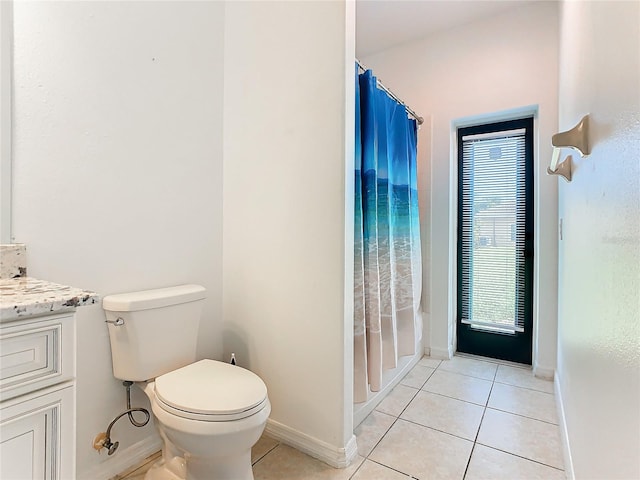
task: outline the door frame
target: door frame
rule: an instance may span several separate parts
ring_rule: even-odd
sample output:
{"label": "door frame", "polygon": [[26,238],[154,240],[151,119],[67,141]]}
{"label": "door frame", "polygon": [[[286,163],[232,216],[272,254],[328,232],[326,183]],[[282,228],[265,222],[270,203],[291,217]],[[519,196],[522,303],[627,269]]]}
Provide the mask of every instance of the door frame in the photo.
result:
{"label": "door frame", "polygon": [[[453,318],[454,345],[457,352],[460,343],[464,344],[464,349],[476,348],[475,354],[530,365],[534,364],[536,332],[534,327],[536,315],[536,298],[535,293],[536,263],[535,259],[536,229],[535,209],[536,201],[535,191],[536,173],[536,114],[531,112],[499,118],[478,118],[474,121],[453,125],[452,142],[455,147],[452,158],[452,170],[455,174],[452,184],[456,208],[451,220],[451,227],[454,232],[455,245],[452,272],[454,276],[452,284],[454,313]],[[525,251],[530,253],[525,261],[525,335],[515,333],[515,337],[509,335],[478,330],[473,333],[473,337],[466,337],[463,342],[460,333],[470,331],[472,326],[460,323],[459,313],[461,309],[460,287],[461,279],[459,262],[461,255],[461,249],[459,231],[461,224],[460,196],[461,192],[461,173],[460,153],[463,139],[459,134],[460,129],[470,129],[464,134],[471,134],[519,128],[525,127],[528,132],[525,147],[529,160],[526,165],[526,195],[529,199],[526,209],[527,237],[525,241]],[[496,349],[509,348],[518,348],[525,347],[525,351],[515,356],[502,356],[494,354]]]}

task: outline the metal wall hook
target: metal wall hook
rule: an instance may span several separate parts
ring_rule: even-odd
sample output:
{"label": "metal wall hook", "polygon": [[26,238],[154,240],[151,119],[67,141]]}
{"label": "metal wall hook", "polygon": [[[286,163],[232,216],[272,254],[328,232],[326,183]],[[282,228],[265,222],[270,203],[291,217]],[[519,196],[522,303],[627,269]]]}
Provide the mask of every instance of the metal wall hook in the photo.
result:
{"label": "metal wall hook", "polygon": [[572,176],[572,170],[571,166],[572,162],[572,156],[568,155],[565,160],[557,164],[555,170],[551,170],[550,166],[547,169],[547,175],[558,175],[563,177],[567,182],[571,182]]}
{"label": "metal wall hook", "polygon": [[559,148],[564,147],[572,148],[578,151],[582,157],[586,156],[590,154],[590,150],[588,130],[589,124],[589,116],[587,113],[575,127],[567,131],[555,134],[552,138],[552,145]]}
{"label": "metal wall hook", "polygon": [[589,115],[587,114],[581,119],[577,125],[570,130],[553,135],[552,140],[552,144],[554,148],[551,163],[547,170],[547,174],[552,175],[561,175],[567,182],[571,182],[572,176],[572,156],[568,155],[562,162],[559,162],[560,154],[560,148],[571,148],[577,150],[580,154],[582,158],[590,154],[589,133],[588,135],[589,123]]}

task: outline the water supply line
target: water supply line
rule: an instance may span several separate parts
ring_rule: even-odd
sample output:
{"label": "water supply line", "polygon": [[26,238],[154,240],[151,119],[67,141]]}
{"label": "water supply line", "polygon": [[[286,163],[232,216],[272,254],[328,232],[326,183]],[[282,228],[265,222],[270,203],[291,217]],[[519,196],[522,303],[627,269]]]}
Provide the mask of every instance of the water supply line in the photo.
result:
{"label": "water supply line", "polygon": [[[137,427],[143,427],[148,424],[150,418],[150,414],[148,410],[144,408],[131,408],[131,387],[134,383],[131,381],[124,381],[123,385],[126,389],[126,402],[127,410],[115,417],[113,421],[109,424],[103,439],[100,442],[102,447],[107,448],[108,455],[112,455],[117,449],[119,445],[119,442],[111,442],[111,430],[117,421],[125,415],[127,415],[131,424]],[[133,412],[140,412],[144,413],[145,417],[144,421],[141,422],[136,420],[133,415]]]}

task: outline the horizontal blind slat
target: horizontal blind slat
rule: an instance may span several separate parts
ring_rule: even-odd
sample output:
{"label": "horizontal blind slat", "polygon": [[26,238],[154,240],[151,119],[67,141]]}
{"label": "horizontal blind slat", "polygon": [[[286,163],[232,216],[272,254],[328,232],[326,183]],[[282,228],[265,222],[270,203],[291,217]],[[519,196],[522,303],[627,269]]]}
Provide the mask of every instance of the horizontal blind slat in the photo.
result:
{"label": "horizontal blind slat", "polygon": [[462,137],[462,180],[463,189],[461,197],[462,289],[462,317],[471,322],[476,321],[486,323],[509,324],[521,329],[524,325],[523,265],[525,204],[525,168],[524,131],[519,130],[510,132],[494,132],[488,135]]}

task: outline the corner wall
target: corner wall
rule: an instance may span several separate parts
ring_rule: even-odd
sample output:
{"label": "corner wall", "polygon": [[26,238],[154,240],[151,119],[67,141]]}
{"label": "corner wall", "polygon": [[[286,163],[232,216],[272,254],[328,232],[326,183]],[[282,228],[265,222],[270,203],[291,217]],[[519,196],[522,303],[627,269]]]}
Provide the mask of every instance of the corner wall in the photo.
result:
{"label": "corner wall", "polygon": [[559,244],[559,314],[557,386],[561,392],[570,457],[566,463],[569,478],[592,479],[640,479],[640,161],[640,4],[636,2],[562,2],[560,65],[560,130],[569,130],[586,114],[590,114],[591,155],[581,159],[577,152],[564,151],[573,155],[573,177],[571,183],[560,182],[560,214],[563,224],[563,237]]}
{"label": "corner wall", "polygon": [[455,312],[456,174],[452,143],[455,121],[494,113],[514,112],[523,107],[537,106],[534,178],[535,198],[536,272],[534,282],[534,367],[539,374],[552,375],[556,360],[557,236],[557,184],[554,178],[547,177],[546,170],[551,154],[550,138],[557,125],[557,62],[558,29],[557,4],[553,2],[535,2],[495,16],[431,35],[422,39],[361,59],[378,77],[421,116],[432,116],[432,130],[420,129],[418,143],[422,217],[423,231],[424,279],[423,308],[425,312],[425,349],[435,356],[446,357],[454,351]]}
{"label": "corner wall", "polygon": [[337,467],[356,455],[352,421],[353,242],[353,171],[354,33],[352,5],[348,2],[229,2],[226,9],[224,92],[224,223],[223,233],[224,309],[223,341],[226,356],[235,351],[239,364],[251,369],[265,380],[272,406],[268,432]]}
{"label": "corner wall", "polygon": [[[198,357],[221,358],[220,332],[222,275],[222,85],[224,4],[216,2],[15,2],[14,162],[13,221],[15,241],[27,244],[28,275],[97,291],[102,295],[188,283],[201,283],[209,292],[199,340]],[[109,338],[100,306],[80,308],[77,313],[77,479],[106,480],[160,447],[153,423],[137,429],[123,419],[114,426],[112,439],[121,443],[115,455],[98,454],[91,446],[96,434],[105,430],[112,419],[126,409],[124,387],[112,375]],[[145,394],[134,390],[134,405],[149,407]]]}

